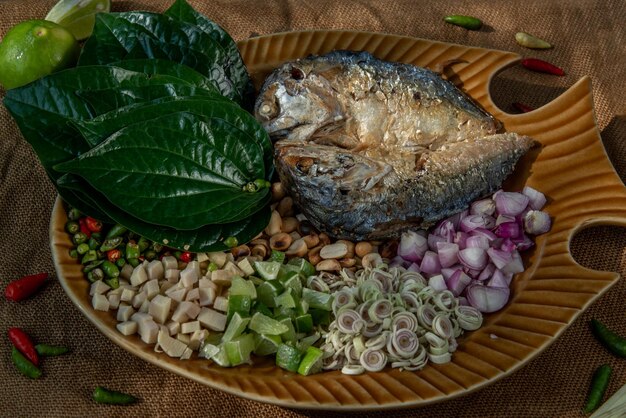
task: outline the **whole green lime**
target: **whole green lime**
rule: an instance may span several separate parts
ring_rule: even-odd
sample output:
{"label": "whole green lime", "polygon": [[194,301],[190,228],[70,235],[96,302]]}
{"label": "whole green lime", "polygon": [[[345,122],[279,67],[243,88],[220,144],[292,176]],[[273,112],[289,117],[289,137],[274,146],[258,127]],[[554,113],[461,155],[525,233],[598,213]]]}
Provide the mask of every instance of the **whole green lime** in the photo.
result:
{"label": "whole green lime", "polygon": [[28,20],[18,24],[9,30],[0,44],[0,82],[6,89],[10,89],[22,86],[51,73],[71,66],[76,63],[80,50],[77,41],[69,31],[58,24],[44,20]]}

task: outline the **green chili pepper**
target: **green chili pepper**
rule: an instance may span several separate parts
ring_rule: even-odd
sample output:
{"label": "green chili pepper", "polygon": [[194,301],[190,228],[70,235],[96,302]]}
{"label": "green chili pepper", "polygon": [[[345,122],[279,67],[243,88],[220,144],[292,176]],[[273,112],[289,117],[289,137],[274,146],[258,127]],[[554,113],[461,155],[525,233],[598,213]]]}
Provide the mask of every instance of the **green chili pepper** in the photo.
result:
{"label": "green chili pepper", "polygon": [[617,356],[622,357],[626,357],[626,338],[620,336],[609,329],[603,324],[596,319],[592,319],[591,322],[592,330],[597,339],[608,349]]}
{"label": "green chili pepper", "polygon": [[77,233],[80,232],[80,226],[78,222],[74,221],[69,221],[65,223],[65,231],[72,235]]}
{"label": "green chili pepper", "polygon": [[108,232],[105,238],[107,240],[111,239],[116,238],[123,235],[126,231],[127,233],[127,228],[119,224],[115,224]]}
{"label": "green chili pepper", "polygon": [[68,215],[67,216],[69,220],[76,221],[82,216],[81,212],[77,209],[76,208],[72,208],[68,211]]}
{"label": "green chili pepper", "polygon": [[125,258],[128,260],[132,259],[136,259],[140,256],[140,252],[138,244],[130,242],[126,244],[125,254]]}
{"label": "green chili pepper", "polygon": [[76,250],[79,255],[83,255],[89,251],[90,249],[89,245],[86,243],[80,243],[76,248]]}
{"label": "green chili pepper", "polygon": [[76,245],[78,245],[84,243],[88,241],[88,237],[85,233],[81,232],[77,232],[79,233],[74,234],[72,238],[73,243]]}
{"label": "green chili pepper", "polygon": [[94,250],[98,249],[99,245],[100,247],[100,242],[92,236],[89,240],[88,243],[89,249]]}
{"label": "green chili pepper", "polygon": [[238,245],[238,241],[236,237],[232,236],[231,236],[229,237],[228,237],[223,241],[224,245],[230,248],[233,248],[237,246]]}
{"label": "green chili pepper", "polygon": [[104,260],[98,260],[93,262],[92,262],[85,266],[83,270],[84,273],[88,273],[94,269],[102,264]]}
{"label": "green chili pepper", "polygon": [[69,348],[61,346],[56,346],[44,344],[36,344],[35,348],[38,354],[42,356],[56,356],[65,354],[69,352]]}
{"label": "green chili pepper", "polygon": [[79,255],[76,248],[73,248],[69,250],[69,255],[70,257],[75,259],[78,258],[78,254]]}
{"label": "green chili pepper", "polygon": [[125,263],[126,265],[126,260],[124,258],[120,258],[115,261],[116,266],[120,268],[124,267]]}
{"label": "green chili pepper", "polygon": [[150,247],[151,249],[157,253],[161,252],[163,249],[163,245],[159,243],[155,242],[153,242]]}
{"label": "green chili pepper", "polygon": [[584,413],[589,413],[595,410],[600,404],[608,386],[612,370],[609,365],[604,364],[600,366],[595,370],[589,392],[586,404],[584,408]]}
{"label": "green chili pepper", "polygon": [[139,248],[140,253],[142,253],[150,247],[150,241],[143,237],[140,237],[138,242],[137,244]]}
{"label": "green chili pepper", "polygon": [[35,379],[40,378],[42,371],[38,368],[24,356],[14,347],[12,347],[12,360],[17,369],[23,374],[31,379]]}
{"label": "green chili pepper", "polygon": [[115,289],[119,288],[120,283],[119,282],[119,277],[114,277],[116,278],[109,278],[104,280],[107,285],[113,289]]}
{"label": "green chili pepper", "polygon": [[85,253],[81,261],[82,264],[85,264],[98,260],[98,255],[96,251],[94,250],[90,250]]}
{"label": "green chili pepper", "polygon": [[479,30],[482,26],[482,21],[479,19],[471,16],[459,15],[451,15],[444,18],[445,22],[459,26],[469,30]]}
{"label": "green chili pepper", "polygon": [[210,262],[207,268],[208,270],[208,271],[212,272],[218,270],[218,265],[214,262]]}
{"label": "green chili pepper", "polygon": [[95,268],[87,273],[87,279],[92,283],[93,283],[99,280],[103,280],[104,278],[104,274],[103,270],[99,268]]}
{"label": "green chili pepper", "polygon": [[149,249],[144,252],[144,256],[146,260],[150,261],[154,260],[157,256],[157,253],[153,250]]}
{"label": "green chili pepper", "polygon": [[118,247],[123,241],[123,237],[116,237],[114,238],[105,240],[100,247],[100,251],[105,252],[109,251]]}
{"label": "green chili pepper", "polygon": [[116,278],[119,276],[120,272],[119,268],[113,263],[107,260],[104,260],[102,264],[102,269],[105,275],[109,278]]}
{"label": "green chili pepper", "polygon": [[93,394],[93,398],[95,402],[105,404],[120,405],[124,405],[131,404],[137,401],[137,398],[131,395],[120,392],[107,389],[100,386],[95,389]]}
{"label": "green chili pepper", "polygon": [[130,258],[126,261],[133,267],[137,267],[140,263],[139,259],[137,258]]}
{"label": "green chili pepper", "polygon": [[92,232],[91,237],[99,241],[100,241],[102,237],[100,232]]}

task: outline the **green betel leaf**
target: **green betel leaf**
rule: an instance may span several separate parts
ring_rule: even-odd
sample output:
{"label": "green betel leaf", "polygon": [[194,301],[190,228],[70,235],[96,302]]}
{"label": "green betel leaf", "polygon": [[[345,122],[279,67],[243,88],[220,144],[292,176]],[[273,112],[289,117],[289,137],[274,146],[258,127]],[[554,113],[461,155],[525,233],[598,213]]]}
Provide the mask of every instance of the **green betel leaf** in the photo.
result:
{"label": "green betel leaf", "polygon": [[111,65],[119,68],[123,68],[127,70],[145,73],[151,75],[162,74],[178,78],[181,83],[190,85],[217,92],[217,89],[211,81],[205,76],[186,65],[167,60],[155,59],[130,59],[112,63]]}
{"label": "green betel leaf", "polygon": [[164,97],[206,96],[209,97],[224,98],[214,90],[208,90],[188,84],[174,84],[170,83],[160,85],[135,87],[129,88],[117,88],[98,90],[80,90],[75,93],[89,104],[94,111],[98,114],[103,114],[128,105],[147,102]]}
{"label": "green betel leaf", "polygon": [[223,242],[226,238],[233,237],[240,243],[248,242],[266,227],[271,213],[268,205],[248,218],[232,223],[217,225],[206,225],[194,230],[178,230],[144,222],[123,211],[111,203],[100,193],[79,177],[71,174],[66,174],[58,180],[67,190],[75,190],[84,196],[91,205],[99,208],[101,212],[107,213],[113,222],[121,224],[131,231],[150,240],[161,243],[176,249],[195,252],[222,251],[228,248]]}
{"label": "green betel leaf", "polygon": [[210,79],[223,95],[241,103],[249,92],[249,78],[245,67],[236,71],[232,63],[240,61],[239,55],[233,57],[214,39],[197,26],[155,13],[143,12],[125,12],[123,13],[103,13],[97,15],[93,34],[85,44],[79,60],[79,65],[104,64],[131,58],[156,58],[167,59],[190,66]]}
{"label": "green betel leaf", "polygon": [[100,66],[90,66],[69,69],[52,74],[25,86],[7,91],[4,101],[6,107],[16,121],[24,137],[30,144],[53,180],[59,177],[52,169],[53,165],[73,158],[88,150],[90,146],[69,122],[71,120],[80,120],[89,119],[96,115],[89,105],[75,93],[79,90],[95,90],[118,87],[142,86],[159,83],[165,83],[172,80],[165,78],[151,78],[145,74],[114,67]]}
{"label": "green betel leaf", "polygon": [[245,96],[250,99],[250,103],[242,103],[242,106],[247,109],[252,103],[252,99],[254,94],[254,88],[248,76],[246,68],[237,46],[235,42],[229,34],[221,27],[216,23],[194,9],[184,0],[176,0],[169,9],[164,12],[164,14],[177,20],[191,24],[198,27],[218,42],[224,49],[231,60],[230,65],[227,69],[227,74],[235,74],[239,77],[244,78],[248,78],[248,83]]}
{"label": "green betel leaf", "polygon": [[255,180],[264,178],[265,170],[261,148],[254,142],[243,138],[239,131],[232,130],[222,121],[203,122],[195,115],[182,112],[167,115],[146,122],[133,124],[116,132],[96,147],[73,160],[55,167],[59,170],[80,175],[118,207],[128,213],[146,222],[184,230],[198,228],[203,225],[232,222],[242,219],[261,209],[269,201],[269,190],[265,188],[254,193],[246,192],[243,187]]}
{"label": "green betel leaf", "polygon": [[199,116],[203,116],[203,120],[219,119],[229,124],[233,130],[242,131],[242,138],[257,143],[261,148],[266,170],[264,179],[271,179],[273,171],[273,149],[271,141],[267,133],[254,117],[234,103],[226,100],[210,97],[195,98],[191,97],[171,97],[155,100],[149,103],[130,105],[102,115],[91,120],[79,123],[78,128],[88,142],[95,145],[122,128],[131,124],[150,120],[167,114],[179,112],[188,112]]}

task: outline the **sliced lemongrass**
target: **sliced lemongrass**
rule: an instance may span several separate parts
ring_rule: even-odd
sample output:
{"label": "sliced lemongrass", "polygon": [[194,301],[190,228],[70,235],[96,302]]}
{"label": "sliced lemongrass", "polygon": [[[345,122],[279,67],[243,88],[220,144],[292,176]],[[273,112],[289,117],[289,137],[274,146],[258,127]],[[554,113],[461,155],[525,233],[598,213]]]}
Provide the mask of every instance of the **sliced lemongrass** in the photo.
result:
{"label": "sliced lemongrass", "polygon": [[359,365],[346,365],[342,367],[341,372],[342,374],[351,375],[359,375],[365,372],[365,368],[363,366]]}
{"label": "sliced lemongrass", "polygon": [[391,335],[391,342],[394,348],[396,353],[402,358],[410,358],[414,356],[417,351],[419,347],[419,343],[418,338],[414,332],[410,330],[406,329],[396,329]]}
{"label": "sliced lemongrass", "polygon": [[403,329],[408,329],[412,331],[416,331],[418,327],[418,321],[415,315],[408,311],[402,311],[404,312],[399,312],[394,315],[392,321],[392,328]]}
{"label": "sliced lemongrass", "polygon": [[422,305],[417,309],[416,316],[419,324],[423,327],[428,328],[432,328],[432,322],[437,313],[431,305]]}
{"label": "sliced lemongrass", "polygon": [[430,354],[434,354],[436,355],[446,353],[448,352],[449,345],[448,341],[435,334],[431,332],[427,332],[425,335],[425,338],[429,346],[428,351]]}
{"label": "sliced lemongrass", "polygon": [[439,336],[444,339],[450,339],[453,335],[454,331],[453,326],[447,314],[441,313],[436,315],[432,322],[432,326],[433,332]]}
{"label": "sliced lemongrass", "polygon": [[377,372],[383,370],[387,363],[387,355],[381,350],[377,350],[368,348],[361,354],[360,361],[361,366],[366,370],[372,372]]}
{"label": "sliced lemongrass", "polygon": [[482,325],[483,317],[480,311],[472,306],[466,305],[458,306],[454,311],[460,327],[465,330],[470,331],[476,330]]}
{"label": "sliced lemongrass", "polygon": [[344,288],[334,293],[334,298],[332,304],[333,313],[337,314],[339,309],[344,308],[356,308],[357,304],[355,297],[352,291],[348,288]]}
{"label": "sliced lemongrass", "polygon": [[344,355],[349,364],[358,363],[360,358],[360,354],[362,354],[362,352],[358,352],[358,351],[353,342],[348,342],[346,346],[344,348]]}
{"label": "sliced lemongrass", "polygon": [[369,338],[378,336],[383,330],[384,328],[384,323],[382,322],[378,323],[372,322],[368,322],[362,332],[363,336],[367,337]]}
{"label": "sliced lemongrass", "polygon": [[440,310],[444,311],[449,312],[454,310],[458,304],[458,301],[452,293],[448,290],[445,290],[439,293],[438,293],[433,296],[432,301],[436,307]]}
{"label": "sliced lemongrass", "polygon": [[347,334],[356,334],[360,332],[365,327],[365,323],[360,314],[356,311],[352,309],[344,309],[339,312],[336,320],[339,330],[340,331]]}
{"label": "sliced lemongrass", "polygon": [[393,309],[392,303],[387,299],[381,299],[373,302],[371,306],[369,307],[368,312],[369,317],[372,321],[377,323],[382,322],[386,318],[390,317]]}
{"label": "sliced lemongrass", "polygon": [[390,333],[390,332],[383,331],[381,334],[373,338],[372,338],[365,342],[365,345],[366,349],[380,350],[381,349],[386,346]]}
{"label": "sliced lemongrass", "polygon": [[449,352],[445,352],[445,353],[438,354],[428,353],[428,357],[431,362],[437,364],[442,364],[450,362],[451,358],[451,354]]}

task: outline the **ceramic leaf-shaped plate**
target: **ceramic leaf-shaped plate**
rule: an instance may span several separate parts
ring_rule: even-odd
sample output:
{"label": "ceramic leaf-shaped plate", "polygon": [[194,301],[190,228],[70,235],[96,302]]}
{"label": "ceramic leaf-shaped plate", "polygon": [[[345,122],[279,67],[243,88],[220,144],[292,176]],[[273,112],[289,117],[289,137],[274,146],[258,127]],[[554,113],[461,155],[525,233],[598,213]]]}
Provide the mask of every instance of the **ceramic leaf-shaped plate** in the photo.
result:
{"label": "ceramic leaf-shaped plate", "polygon": [[577,265],[568,251],[569,241],[579,229],[596,224],[626,225],[626,190],[611,165],[601,142],[593,114],[590,79],[583,78],[553,102],[530,113],[515,115],[504,113],[494,105],[489,94],[490,79],[500,70],[517,62],[520,56],[512,53],[383,34],[346,31],[304,31],[264,36],[240,42],[239,47],[257,86],[270,71],[285,61],[337,49],[366,50],[383,59],[431,67],[448,60],[461,59],[467,63],[455,64],[447,76],[504,124],[505,129],[532,136],[543,146],[522,160],[506,185],[507,190],[520,190],[525,184],[542,191],[550,199],[546,209],[553,218],[553,226],[550,232],[537,238],[535,247],[525,259],[526,271],[516,276],[512,285],[512,299],[502,311],[486,316],[483,328],[463,335],[450,363],[441,365],[431,364],[419,372],[391,370],[354,376],[332,371],[306,377],[282,371],[267,360],[261,360],[253,365],[222,369],[203,359],[177,360],[156,352],[137,337],[125,337],[116,331],[114,312],[95,312],[91,307],[87,283],[81,272],[81,266],[67,255],[72,244],[63,229],[66,218],[61,201],[57,201],[51,220],[51,243],[59,280],[74,303],[109,338],[128,351],[163,368],[224,391],[247,398],[297,408],[362,410],[417,406],[452,398],[486,386],[522,367],[554,341],[578,315],[618,279],[617,273],[592,271]]}

